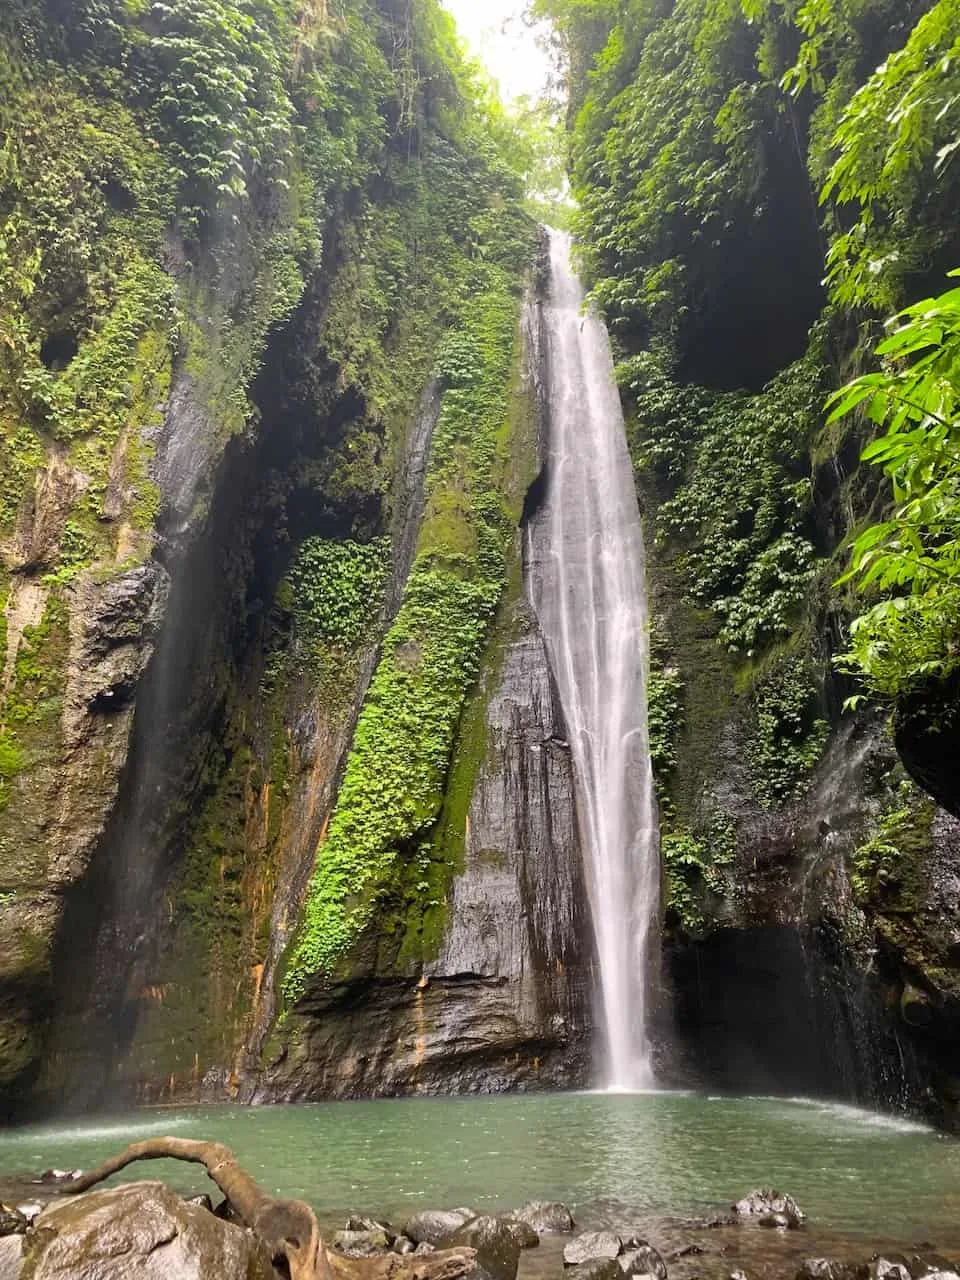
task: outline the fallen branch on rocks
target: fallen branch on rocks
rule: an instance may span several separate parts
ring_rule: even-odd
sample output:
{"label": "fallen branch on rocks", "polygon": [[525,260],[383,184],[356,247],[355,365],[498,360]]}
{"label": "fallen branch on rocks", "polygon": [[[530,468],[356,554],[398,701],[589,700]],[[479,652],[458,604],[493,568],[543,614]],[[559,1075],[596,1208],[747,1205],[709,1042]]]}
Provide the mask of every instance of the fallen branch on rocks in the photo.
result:
{"label": "fallen branch on rocks", "polygon": [[291,1280],[458,1280],[475,1269],[476,1250],[466,1248],[446,1250],[415,1258],[392,1254],[371,1258],[348,1258],[326,1253],[314,1211],[305,1202],[293,1199],[280,1199],[267,1195],[239,1165],[232,1151],[220,1143],[166,1137],[148,1139],[131,1145],[90,1172],[72,1180],[64,1190],[70,1197],[85,1192],[133,1163],[143,1160],[174,1159],[202,1165],[240,1220],[263,1241],[279,1274],[289,1276]]}
{"label": "fallen branch on rocks", "polygon": [[90,1189],[131,1164],[141,1160],[174,1159],[202,1165],[242,1222],[264,1241],[275,1267],[285,1265],[291,1280],[331,1280],[331,1273],[314,1212],[306,1202],[269,1197],[240,1166],[231,1150],[220,1143],[166,1137],[149,1139],[133,1144],[92,1171],[72,1181],[66,1191],[73,1196]]}

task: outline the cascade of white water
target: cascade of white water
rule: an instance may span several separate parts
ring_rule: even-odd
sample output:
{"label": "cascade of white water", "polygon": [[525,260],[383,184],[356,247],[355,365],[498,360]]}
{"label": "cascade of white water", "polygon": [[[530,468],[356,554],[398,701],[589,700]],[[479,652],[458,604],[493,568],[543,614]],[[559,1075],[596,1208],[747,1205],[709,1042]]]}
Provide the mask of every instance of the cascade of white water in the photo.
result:
{"label": "cascade of white water", "polygon": [[548,553],[532,586],[533,602],[543,631],[568,730],[577,784],[578,813],[597,951],[606,1047],[605,1086],[615,1089],[640,1089],[653,1085],[648,1026],[650,974],[659,910],[660,880],[658,833],[647,729],[648,624],[642,532],[631,463],[606,330],[597,316],[582,311],[584,293],[571,267],[569,236],[550,232],[550,293],[545,308],[550,432],[545,513]]}

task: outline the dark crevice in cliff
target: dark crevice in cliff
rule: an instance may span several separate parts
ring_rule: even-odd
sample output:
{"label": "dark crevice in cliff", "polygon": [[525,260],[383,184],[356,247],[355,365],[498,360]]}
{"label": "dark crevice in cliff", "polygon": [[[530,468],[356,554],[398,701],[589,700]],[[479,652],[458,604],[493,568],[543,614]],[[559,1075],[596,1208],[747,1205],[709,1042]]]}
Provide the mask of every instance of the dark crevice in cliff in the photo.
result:
{"label": "dark crevice in cliff", "polygon": [[[152,661],[139,686],[131,747],[117,802],[87,876],[68,896],[56,960],[54,1025],[49,1044],[49,1093],[75,1107],[124,1102],[129,1082],[112,1079],[133,1042],[145,1004],[158,997],[155,975],[162,970],[170,923],[163,916],[164,895],[192,839],[198,815],[230,767],[233,742],[231,719],[240,693],[254,699],[262,674],[272,599],[298,543],[308,537],[372,536],[380,531],[384,517],[376,500],[357,505],[353,493],[340,498],[324,485],[346,429],[365,412],[357,396],[333,392],[336,370],[319,354],[318,327],[324,303],[322,280],[307,296],[291,323],[273,337],[254,390],[261,417],[254,435],[231,440],[214,477],[209,513],[191,542],[174,523],[163,554],[171,569],[172,583],[164,625]],[[173,394],[170,413],[183,403]]]}
{"label": "dark crevice in cliff", "polygon": [[960,671],[944,681],[934,682],[900,701],[895,715],[895,738],[897,749],[906,769],[918,784],[951,814],[960,818],[960,791],[957,786],[960,775]]}
{"label": "dark crevice in cliff", "polygon": [[824,926],[768,926],[721,930],[704,941],[676,944],[667,952],[670,973],[676,996],[676,1027],[683,1069],[695,1085],[737,1093],[753,1092],[829,1097],[895,1110],[923,1098],[922,1073],[916,1053],[901,1036],[878,976],[862,973],[852,961],[837,934]]}

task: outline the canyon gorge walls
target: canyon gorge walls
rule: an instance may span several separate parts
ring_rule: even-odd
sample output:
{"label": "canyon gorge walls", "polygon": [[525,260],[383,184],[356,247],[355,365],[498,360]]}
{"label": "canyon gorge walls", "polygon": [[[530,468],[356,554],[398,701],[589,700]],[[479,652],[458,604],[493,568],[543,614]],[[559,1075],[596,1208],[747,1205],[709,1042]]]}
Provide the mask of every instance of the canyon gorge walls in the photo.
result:
{"label": "canyon gorge walls", "polygon": [[[127,1101],[263,1100],[582,1085],[595,1078],[595,963],[569,729],[532,599],[545,511],[551,419],[543,308],[548,292],[546,241],[523,205],[530,149],[465,62],[436,0],[182,0],[157,6],[108,0],[15,0],[0,16],[0,656],[0,1097],[8,1114]],[[934,165],[956,122],[929,111],[918,152],[878,193],[870,220],[836,195],[817,203],[837,156],[836,131],[858,85],[894,99],[931,67],[951,86],[955,4],[866,0],[810,36],[777,0],[542,0],[566,60],[578,265],[610,332],[648,551],[650,747],[659,803],[665,907],[663,961],[650,1024],[658,1079],[667,1084],[822,1093],[912,1107],[957,1126],[960,902],[955,675],[843,710],[862,685],[837,662],[859,604],[843,575],[849,536],[887,509],[882,476],[859,459],[870,428],[857,418],[827,422],[825,396],[870,363],[885,314],[938,288],[956,260],[957,167]]]}
{"label": "canyon gorge walls", "polygon": [[[555,19],[569,70],[569,144],[584,273],[612,333],[646,528],[652,615],[651,738],[660,795],[667,910],[665,1025],[677,1031],[675,1077],[734,1089],[816,1091],[892,1106],[908,1102],[955,1126],[960,901],[954,857],[958,830],[954,682],[896,665],[905,639],[860,630],[859,656],[838,665],[861,605],[851,584],[834,586],[849,566],[848,539],[890,507],[881,474],[859,458],[873,426],[851,417],[827,421],[825,397],[854,374],[877,367],[869,353],[890,311],[941,289],[959,251],[954,216],[958,173],[936,158],[955,135],[951,62],[939,60],[955,41],[956,5],[869,2],[800,15],[781,3],[543,3],[536,8]],[[863,654],[888,697],[843,710]],[[897,127],[909,105],[918,128],[908,136]],[[931,646],[950,661],[946,626]]]}

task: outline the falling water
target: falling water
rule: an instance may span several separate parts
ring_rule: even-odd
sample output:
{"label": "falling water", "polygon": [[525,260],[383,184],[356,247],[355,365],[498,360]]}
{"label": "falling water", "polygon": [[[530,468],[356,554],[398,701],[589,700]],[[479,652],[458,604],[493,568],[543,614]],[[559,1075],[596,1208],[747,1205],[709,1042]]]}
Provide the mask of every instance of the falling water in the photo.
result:
{"label": "falling water", "polygon": [[607,1055],[605,1084],[611,1089],[642,1089],[653,1083],[647,1020],[660,885],[658,835],[648,740],[646,692],[648,627],[642,531],[623,419],[606,331],[597,316],[582,313],[583,292],[570,264],[570,238],[550,232],[550,294],[544,310],[548,366],[549,444],[545,521],[548,552],[532,585],[533,602],[543,629],[569,735],[578,789],[578,810],[598,959]]}

